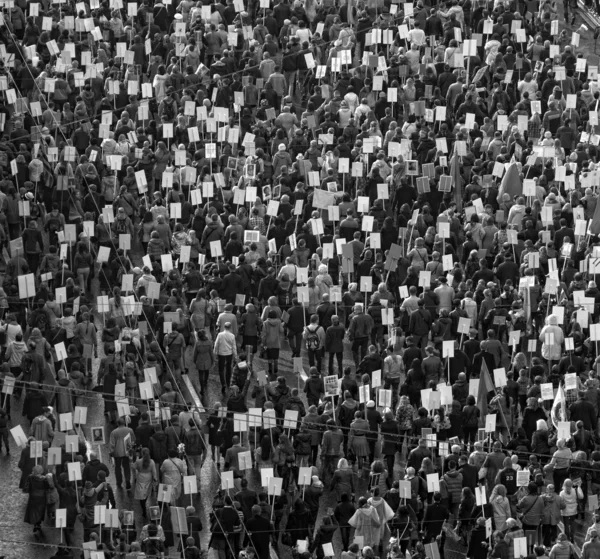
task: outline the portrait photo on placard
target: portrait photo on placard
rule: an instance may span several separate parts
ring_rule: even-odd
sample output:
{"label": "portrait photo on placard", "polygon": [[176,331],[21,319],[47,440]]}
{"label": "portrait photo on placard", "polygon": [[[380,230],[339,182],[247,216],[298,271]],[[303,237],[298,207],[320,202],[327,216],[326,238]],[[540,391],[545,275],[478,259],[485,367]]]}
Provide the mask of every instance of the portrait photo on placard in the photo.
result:
{"label": "portrait photo on placard", "polygon": [[92,430],[92,442],[96,444],[105,444],[105,432],[104,427],[93,427]]}

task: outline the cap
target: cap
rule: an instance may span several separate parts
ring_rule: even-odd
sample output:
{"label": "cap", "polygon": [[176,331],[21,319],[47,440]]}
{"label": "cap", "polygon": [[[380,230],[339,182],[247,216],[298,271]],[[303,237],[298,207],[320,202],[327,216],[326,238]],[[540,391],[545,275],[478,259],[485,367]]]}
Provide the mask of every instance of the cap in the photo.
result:
{"label": "cap", "polygon": [[375,406],[375,402],[373,400],[369,400],[367,404],[367,408],[374,408]]}

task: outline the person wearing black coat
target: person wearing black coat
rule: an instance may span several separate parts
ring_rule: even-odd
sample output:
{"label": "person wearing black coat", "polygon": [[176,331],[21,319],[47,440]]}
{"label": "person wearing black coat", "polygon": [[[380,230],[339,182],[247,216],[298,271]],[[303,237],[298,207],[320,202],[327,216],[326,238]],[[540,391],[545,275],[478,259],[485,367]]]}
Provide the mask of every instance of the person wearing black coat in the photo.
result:
{"label": "person wearing black coat", "polygon": [[427,507],[425,514],[423,523],[425,528],[425,535],[424,542],[429,543],[435,540],[441,533],[443,524],[449,517],[449,512],[447,507],[441,504],[442,495],[438,492],[435,492],[433,496],[433,504]]}
{"label": "person wearing black coat", "polygon": [[[35,418],[43,414],[43,409],[49,405],[45,393],[41,388],[41,384],[37,384],[37,386],[33,385],[31,390],[27,390],[23,406],[23,414],[27,417],[30,422]],[[10,407],[8,410],[10,416]]]}
{"label": "person wearing black coat", "polygon": [[380,426],[380,430],[382,437],[382,445],[381,454],[385,457],[387,465],[387,470],[390,474],[387,479],[388,488],[391,488],[391,484],[393,477],[391,474],[394,470],[394,468],[396,453],[400,440],[398,424],[395,420],[392,411],[387,411],[384,416],[384,419]]}
{"label": "person wearing black coat", "polygon": [[487,540],[486,535],[485,518],[481,517],[477,519],[475,528],[472,531],[469,546],[468,557],[475,559],[486,559],[488,552]]}
{"label": "person wearing black coat", "polygon": [[253,505],[252,510],[252,517],[246,521],[245,525],[252,547],[256,552],[259,559],[269,559],[270,555],[270,542],[273,531],[273,525],[270,521],[261,516],[261,507],[258,505]]}
{"label": "person wearing black coat", "polygon": [[309,536],[309,528],[311,524],[310,514],[307,509],[303,499],[298,499],[294,504],[294,510],[289,516],[287,522],[284,539],[281,541],[286,545],[290,545],[291,547],[295,547],[298,540],[308,540]]}
{"label": "person wearing black coat", "polygon": [[245,287],[242,278],[236,270],[235,266],[231,265],[229,268],[229,273],[223,277],[222,290],[222,297],[229,303],[235,303],[236,295],[245,293]]}
{"label": "person wearing black coat", "polygon": [[98,479],[98,472],[103,471],[108,476],[110,472],[108,467],[98,459],[95,452],[91,452],[89,460],[85,466],[82,475],[82,480],[85,485],[85,481],[90,481],[95,485]]}

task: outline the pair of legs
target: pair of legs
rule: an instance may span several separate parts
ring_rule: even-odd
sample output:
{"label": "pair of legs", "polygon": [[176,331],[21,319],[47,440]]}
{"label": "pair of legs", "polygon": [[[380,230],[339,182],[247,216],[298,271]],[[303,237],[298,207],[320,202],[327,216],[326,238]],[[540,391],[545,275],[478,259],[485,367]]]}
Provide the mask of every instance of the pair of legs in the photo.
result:
{"label": "pair of legs", "polygon": [[80,268],[77,270],[77,274],[81,291],[81,293],[86,293],[87,289],[86,288],[88,284],[90,273],[90,268],[89,267],[85,268]]}
{"label": "pair of legs", "polygon": [[131,489],[131,481],[130,460],[128,456],[120,457],[114,457],[115,467],[115,473],[117,484],[117,486],[122,486],[123,482],[123,473],[124,475],[127,489]]}
{"label": "pair of legs", "polygon": [[321,373],[322,367],[322,360],[323,354],[321,349],[315,350],[308,349],[309,366],[312,367],[316,365],[318,372]]}
{"label": "pair of legs", "polygon": [[352,343],[352,353],[356,368],[358,368],[361,360],[365,357],[367,353],[369,340],[368,337],[363,338],[356,338]]}
{"label": "pair of legs", "polygon": [[288,338],[292,352],[292,357],[300,357],[301,353],[302,336],[302,332],[293,332],[289,331],[288,334]]}
{"label": "pair of legs", "polygon": [[218,355],[218,367],[219,373],[222,389],[222,393],[225,393],[226,389],[230,385],[232,373],[232,367],[233,355]]}
{"label": "pair of legs", "polygon": [[279,348],[267,348],[267,355],[269,378],[270,381],[276,380],[278,372]]}
{"label": "pair of legs", "polygon": [[341,379],[343,372],[343,352],[339,352],[335,353],[330,352],[329,355],[328,374],[331,375],[335,374],[334,371],[334,359],[338,360],[337,361],[338,372],[337,373]]}

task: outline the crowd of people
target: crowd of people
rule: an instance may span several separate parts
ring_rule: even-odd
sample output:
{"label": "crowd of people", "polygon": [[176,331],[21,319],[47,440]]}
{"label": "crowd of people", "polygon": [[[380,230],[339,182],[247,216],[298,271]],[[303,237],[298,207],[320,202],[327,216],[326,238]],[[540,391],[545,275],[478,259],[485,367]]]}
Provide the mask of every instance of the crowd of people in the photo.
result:
{"label": "crowd of people", "polygon": [[[215,553],[220,559],[280,556],[354,559],[571,558],[582,541],[582,559],[600,558],[600,393],[598,340],[600,252],[598,69],[580,41],[590,45],[586,26],[572,31],[560,24],[556,2],[453,0],[440,4],[367,0],[154,1],[14,2],[5,3],[0,29],[0,243],[6,266],[0,291],[0,449],[19,449],[20,489],[28,494],[24,522],[33,526],[34,547],[59,529],[56,557],[103,551],[105,557],[166,557],[171,550],[191,559]],[[576,3],[564,1],[565,19],[577,20]]]}

